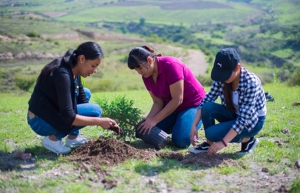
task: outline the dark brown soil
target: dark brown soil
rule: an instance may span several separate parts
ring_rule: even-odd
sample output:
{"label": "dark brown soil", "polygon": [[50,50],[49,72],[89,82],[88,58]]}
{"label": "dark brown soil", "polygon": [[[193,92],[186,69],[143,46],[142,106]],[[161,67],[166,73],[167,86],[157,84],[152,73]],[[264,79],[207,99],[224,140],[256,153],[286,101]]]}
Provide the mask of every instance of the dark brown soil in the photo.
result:
{"label": "dark brown soil", "polygon": [[117,140],[112,138],[106,140],[102,138],[97,139],[99,140],[94,141],[90,141],[74,150],[69,156],[69,160],[78,162],[78,168],[86,172],[90,173],[91,169],[97,176],[99,181],[99,178],[106,189],[110,189],[117,186],[117,181],[108,179],[105,177],[111,175],[106,171],[101,168],[104,165],[110,166],[119,164],[129,159],[133,159],[150,160],[156,156],[154,150],[147,149],[143,150],[137,149],[129,145]]}
{"label": "dark brown soil", "polygon": [[[78,148],[73,151],[69,156],[69,160],[78,162],[78,168],[84,172],[90,173],[92,169],[92,171],[96,174],[98,178],[103,184],[105,188],[110,189],[117,186],[117,181],[105,178],[110,175],[107,171],[103,170],[103,165],[110,166],[116,165],[125,161],[129,159],[138,159],[142,160],[147,161],[153,158],[158,157],[166,159],[174,159],[179,161],[183,164],[196,164],[204,166],[215,166],[219,165],[224,162],[235,162],[227,157],[228,156],[217,154],[219,155],[210,156],[206,154],[202,154],[194,155],[187,152],[183,153],[174,151],[170,152],[155,152],[155,150],[149,149],[138,149],[131,146],[116,139],[111,138],[106,140],[104,138],[100,138],[95,141],[90,141]],[[84,178],[84,174],[82,174],[82,178]],[[227,163],[230,164],[236,164],[234,163]]]}
{"label": "dark brown soil", "polygon": [[125,161],[129,159],[134,159],[149,160],[155,157],[155,151],[149,149],[143,150],[137,149],[127,144],[113,138],[107,139],[100,138],[95,141],[90,141],[80,147],[76,149],[70,154],[69,159],[71,160],[85,162],[86,164],[90,164],[97,167],[101,168],[102,165],[116,165]]}
{"label": "dark brown soil", "polygon": [[[146,162],[156,157],[164,159],[173,159],[179,161],[183,166],[194,165],[205,167],[211,167],[232,166],[247,168],[251,170],[255,177],[252,175],[241,178],[238,176],[231,175],[230,180],[235,183],[238,182],[238,187],[242,189],[244,181],[251,181],[252,187],[254,187],[258,190],[263,189],[268,189],[273,191],[271,192],[287,192],[287,188],[286,184],[291,180],[285,173],[281,173],[274,175],[269,175],[269,169],[260,167],[254,163],[245,166],[236,159],[231,159],[229,155],[220,153],[215,155],[209,155],[205,153],[197,154],[192,154],[187,151],[156,151],[152,149],[136,146],[137,148],[112,138],[110,139],[99,138],[98,140],[92,140],[71,152],[66,158],[76,164],[77,164],[75,171],[72,169],[68,171],[75,173],[79,180],[88,180],[96,184],[102,183],[103,187],[106,189],[111,189],[117,186],[118,182],[117,179],[113,179],[109,171],[104,170],[105,166],[112,166],[117,165],[129,159],[139,159]],[[25,152],[18,151],[11,153],[5,153],[0,151],[0,171],[6,172],[14,170],[18,170],[23,172],[31,170],[35,168],[35,161],[33,152],[29,150],[23,151]],[[213,181],[208,180],[215,176],[212,172],[211,174],[206,173],[207,183],[213,186]],[[59,175],[60,169],[52,170],[54,171],[50,171],[44,176],[51,175]],[[218,177],[220,181],[229,181],[228,177],[226,175]],[[32,158],[24,160],[22,156],[17,155],[25,155],[30,154]],[[157,176],[153,175],[150,180],[159,181]],[[297,169],[300,161],[293,166]],[[274,185],[278,180],[279,184]],[[296,171],[293,175],[297,175]],[[255,181],[252,179],[258,179]]]}

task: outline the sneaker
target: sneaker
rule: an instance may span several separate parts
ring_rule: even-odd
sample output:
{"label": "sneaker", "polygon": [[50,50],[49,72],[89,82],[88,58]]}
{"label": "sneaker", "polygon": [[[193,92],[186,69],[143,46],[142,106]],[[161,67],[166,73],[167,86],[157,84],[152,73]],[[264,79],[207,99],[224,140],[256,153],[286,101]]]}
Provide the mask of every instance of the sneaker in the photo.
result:
{"label": "sneaker", "polygon": [[80,134],[74,139],[72,139],[72,140],[67,137],[66,140],[66,146],[71,147],[77,147],[82,145],[86,143],[88,140]]}
{"label": "sneaker", "polygon": [[200,153],[204,153],[207,152],[210,147],[210,146],[207,142],[203,142],[203,143],[194,147],[188,149],[189,152],[196,154]]}
{"label": "sneaker", "polygon": [[274,97],[269,93],[267,92],[265,93],[266,101],[274,101]]}
{"label": "sneaker", "polygon": [[42,142],[43,147],[44,147],[50,151],[57,154],[65,154],[70,152],[71,150],[71,148],[65,146],[64,144],[61,140],[55,141],[53,141],[49,139],[49,136],[47,136],[42,140],[41,144]]}
{"label": "sneaker", "polygon": [[235,154],[240,155],[249,154],[253,152],[253,151],[256,147],[259,142],[259,140],[253,137],[251,137],[249,141],[245,143],[242,143],[242,146],[241,151],[240,151]]}

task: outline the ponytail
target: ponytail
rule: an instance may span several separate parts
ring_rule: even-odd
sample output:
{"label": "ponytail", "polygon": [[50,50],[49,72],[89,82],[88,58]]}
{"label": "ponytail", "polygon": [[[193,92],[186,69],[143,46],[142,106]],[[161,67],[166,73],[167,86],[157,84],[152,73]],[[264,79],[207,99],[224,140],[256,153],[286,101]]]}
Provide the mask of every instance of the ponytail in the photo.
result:
{"label": "ponytail", "polygon": [[104,57],[103,52],[101,48],[97,43],[93,42],[87,42],[80,44],[76,50],[71,49],[66,52],[64,56],[53,60],[44,67],[41,72],[37,79],[37,82],[41,80],[43,77],[52,76],[55,71],[59,66],[64,65],[70,68],[70,69],[74,68],[77,64],[77,59],[79,55],[83,55],[84,56],[86,60],[93,60],[97,58],[102,58]]}
{"label": "ponytail", "polygon": [[236,111],[233,104],[232,95],[232,84],[230,83],[224,83],[223,87],[223,91],[225,102],[227,109],[228,109],[233,112],[235,112]]}
{"label": "ponytail", "polygon": [[74,54],[74,49],[71,49],[67,51],[63,57],[57,58],[52,61],[49,63],[42,69],[40,74],[37,79],[37,82],[39,82],[43,77],[52,76],[56,69],[63,64],[69,66],[70,68],[74,68],[73,67],[76,62],[75,63],[77,56],[78,55]]}
{"label": "ponytail", "polygon": [[162,56],[162,54],[155,54],[155,52],[150,46],[144,45],[142,46],[133,48],[130,52],[129,55],[127,63],[129,68],[132,69],[139,68],[141,64],[142,65],[148,66],[149,65],[147,59],[149,57],[154,58],[157,56]]}

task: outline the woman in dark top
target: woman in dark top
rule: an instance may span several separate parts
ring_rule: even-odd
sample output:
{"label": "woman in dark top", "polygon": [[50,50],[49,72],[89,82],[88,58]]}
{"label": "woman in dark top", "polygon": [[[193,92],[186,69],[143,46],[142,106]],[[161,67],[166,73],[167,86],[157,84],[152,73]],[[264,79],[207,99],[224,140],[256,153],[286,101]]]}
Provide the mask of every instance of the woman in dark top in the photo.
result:
{"label": "woman in dark top", "polygon": [[[79,129],[89,125],[96,125],[106,129],[113,127],[120,129],[115,120],[100,117],[102,112],[100,106],[96,104],[89,103],[90,93],[88,89],[84,89],[81,82],[80,76],[85,77],[97,72],[97,68],[103,57],[103,53],[101,47],[97,44],[93,42],[85,42],[78,46],[77,50],[68,50],[63,57],[55,59],[44,67],[40,74],[29,102],[29,108],[27,117],[28,123],[35,133],[46,137],[42,140],[42,145],[47,149],[58,154],[62,154],[70,152],[70,147],[77,147],[87,142],[86,138],[79,134]],[[61,140],[66,136],[66,145]]]}

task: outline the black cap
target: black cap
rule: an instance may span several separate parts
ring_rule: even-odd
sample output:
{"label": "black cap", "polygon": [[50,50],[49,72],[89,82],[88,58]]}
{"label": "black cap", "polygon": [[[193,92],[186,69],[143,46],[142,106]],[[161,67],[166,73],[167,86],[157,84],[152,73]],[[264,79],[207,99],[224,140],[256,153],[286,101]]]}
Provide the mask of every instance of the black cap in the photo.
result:
{"label": "black cap", "polygon": [[222,82],[224,82],[229,79],[232,73],[232,72],[240,61],[239,53],[238,55],[237,51],[233,48],[223,48],[225,49],[221,49],[216,55],[213,68],[211,72],[211,79],[215,81]]}

